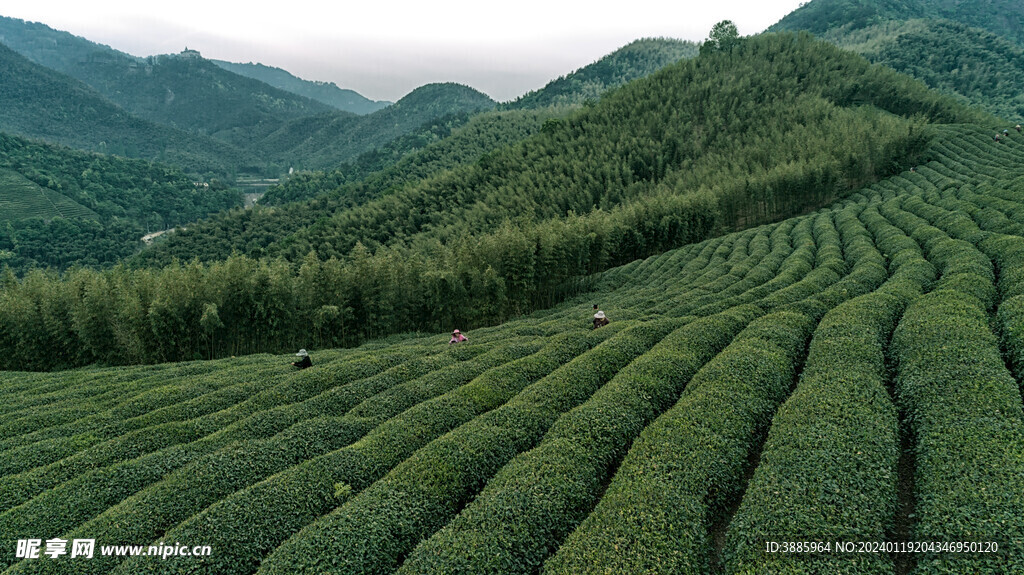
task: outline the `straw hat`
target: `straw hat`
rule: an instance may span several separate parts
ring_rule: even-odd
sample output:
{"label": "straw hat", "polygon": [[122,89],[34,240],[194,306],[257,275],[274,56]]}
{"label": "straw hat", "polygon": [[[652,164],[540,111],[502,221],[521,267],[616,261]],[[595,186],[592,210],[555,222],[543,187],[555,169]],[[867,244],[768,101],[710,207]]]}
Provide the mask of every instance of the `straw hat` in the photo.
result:
{"label": "straw hat", "polygon": [[300,349],[295,355],[299,357],[303,357],[308,356],[307,350],[304,349]]}
{"label": "straw hat", "polygon": [[605,317],[605,315],[603,311],[598,311],[594,316],[595,319],[604,319]]}

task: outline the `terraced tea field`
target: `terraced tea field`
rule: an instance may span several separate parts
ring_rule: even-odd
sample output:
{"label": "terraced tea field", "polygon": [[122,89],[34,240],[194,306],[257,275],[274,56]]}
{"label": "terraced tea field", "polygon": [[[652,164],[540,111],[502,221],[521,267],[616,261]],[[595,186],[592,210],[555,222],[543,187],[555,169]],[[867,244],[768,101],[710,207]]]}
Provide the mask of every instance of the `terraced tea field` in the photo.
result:
{"label": "terraced tea field", "polygon": [[98,214],[86,207],[55,191],[43,188],[15,172],[0,169],[0,221],[33,218],[51,219],[56,217],[73,218],[99,218]]}
{"label": "terraced tea field", "polygon": [[[364,574],[511,573],[1024,573],[1024,421],[1020,386],[1024,372],[1024,135],[996,144],[986,130],[944,126],[933,144],[931,163],[873,186],[827,210],[692,245],[606,272],[590,295],[503,325],[469,332],[469,343],[449,347],[445,336],[415,337],[348,350],[313,351],[314,368],[294,373],[284,357],[258,356],[210,362],[44,374],[5,374],[0,393],[0,569],[4,574],[51,573]],[[17,540],[95,539],[95,557],[17,558]],[[209,557],[104,556],[99,546],[161,544],[210,547]],[[979,545],[984,552],[927,548],[918,553],[848,552],[836,544],[903,542]],[[770,543],[819,542],[832,548],[821,553],[767,553]],[[590,330],[591,303],[598,302],[612,324]]]}

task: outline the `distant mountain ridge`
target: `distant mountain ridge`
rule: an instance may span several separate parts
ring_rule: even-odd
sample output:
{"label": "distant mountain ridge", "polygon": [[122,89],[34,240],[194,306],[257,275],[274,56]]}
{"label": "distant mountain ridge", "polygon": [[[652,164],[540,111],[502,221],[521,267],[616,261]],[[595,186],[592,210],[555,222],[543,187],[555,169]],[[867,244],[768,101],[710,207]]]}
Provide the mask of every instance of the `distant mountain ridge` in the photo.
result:
{"label": "distant mountain ridge", "polygon": [[[456,134],[460,141],[467,142],[470,131],[485,142],[478,148],[471,143],[468,147],[478,152],[482,150],[493,151],[498,148],[496,141],[508,146],[541,128],[537,118],[543,120],[566,116],[585,102],[597,100],[605,93],[630,81],[649,75],[674,62],[697,55],[698,47],[695,43],[665,38],[639,39],[626,45],[592,63],[556,80],[511,102],[500,104],[490,118],[476,118],[472,120],[461,111],[458,123],[463,124],[468,121],[479,126],[487,125],[488,129],[472,128],[466,131],[450,131],[445,135]],[[420,131],[414,131],[369,154],[386,154],[396,161],[403,156],[402,147],[418,142],[433,141],[438,137],[431,132],[435,122],[431,121]],[[333,191],[342,181],[353,182],[352,172],[355,166],[340,166],[341,174],[327,174],[321,181],[326,182],[324,192]],[[303,184],[304,189],[298,198],[292,192],[281,190],[280,196],[272,192],[266,199],[276,203],[283,203],[284,198],[305,199],[316,195],[308,184]],[[447,168],[476,161],[480,153],[462,153],[448,158],[458,157],[458,162],[442,164]],[[539,113],[522,115],[502,115],[507,110],[529,110]],[[447,144],[435,142],[435,150],[425,153],[428,157]],[[444,171],[438,164],[428,161],[437,171]],[[391,170],[385,166],[377,166],[383,173]],[[420,178],[427,174],[416,168]],[[412,152],[423,146],[412,145]],[[465,142],[456,146],[466,148]],[[410,158],[414,164],[420,160]]]}
{"label": "distant mountain ridge", "polygon": [[93,42],[85,38],[54,29],[42,23],[25,21],[20,19],[0,16],[0,42],[32,61],[52,69],[67,73],[82,64],[97,60],[128,63],[132,62],[141,63],[144,59],[114,49],[109,46]]}
{"label": "distant mountain ridge", "polygon": [[[191,172],[279,174],[293,166],[306,169],[327,169],[359,156],[440,117],[494,108],[496,102],[474,89],[453,84],[437,84],[419,87],[394,105],[360,116],[224,69],[192,49],[176,54],[138,58],[37,23],[0,17],[0,35],[13,49],[4,48],[0,55],[18,81],[0,86],[0,103],[10,104],[0,111],[0,130],[88,150],[174,162]],[[18,55],[15,47],[28,55]]]}
{"label": "distant mountain ridge", "polygon": [[10,18],[0,18],[0,32],[6,44],[32,61],[82,81],[125,110],[142,118],[192,132],[217,136],[223,132],[228,142],[238,128],[249,138],[255,137],[290,119],[322,113],[333,109],[323,104],[227,71],[202,58],[198,51],[186,50],[179,54],[138,58],[43,25]]}
{"label": "distant mountain ridge", "polygon": [[235,63],[213,59],[213,63],[222,68],[236,74],[258,80],[275,87],[319,102],[336,109],[361,115],[370,114],[393,103],[388,101],[374,101],[363,96],[354,90],[341,88],[332,82],[320,82],[307,80],[297,77],[285,70],[258,63]]}
{"label": "distant mountain ridge", "polygon": [[337,112],[293,120],[260,142],[256,149],[261,155],[272,156],[297,168],[308,169],[326,169],[355,158],[418,128],[433,119],[459,113],[470,113],[493,109],[497,103],[485,94],[467,86],[453,83],[441,83],[422,86],[414,90],[392,105],[365,116]]}

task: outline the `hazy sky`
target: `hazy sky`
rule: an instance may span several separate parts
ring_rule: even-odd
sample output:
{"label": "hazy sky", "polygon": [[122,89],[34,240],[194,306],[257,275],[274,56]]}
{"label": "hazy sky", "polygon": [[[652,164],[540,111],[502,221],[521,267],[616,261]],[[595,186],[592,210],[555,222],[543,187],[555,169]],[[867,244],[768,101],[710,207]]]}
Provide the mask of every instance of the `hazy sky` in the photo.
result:
{"label": "hazy sky", "polygon": [[239,62],[257,62],[281,68],[309,80],[331,81],[374,99],[396,100],[416,87],[429,82],[453,81],[469,85],[504,102],[592,62],[637,38],[659,36],[702,41],[714,23],[726,19],[734,21],[743,35],[760,32],[799,6],[802,0],[655,0],[583,1],[521,0],[493,4],[479,0],[364,0],[359,3],[324,0],[286,0],[272,3],[213,0],[175,0],[151,2],[135,0],[8,0],[0,9],[0,15],[42,23],[137,56],[179,52],[186,47],[200,51],[204,57]]}

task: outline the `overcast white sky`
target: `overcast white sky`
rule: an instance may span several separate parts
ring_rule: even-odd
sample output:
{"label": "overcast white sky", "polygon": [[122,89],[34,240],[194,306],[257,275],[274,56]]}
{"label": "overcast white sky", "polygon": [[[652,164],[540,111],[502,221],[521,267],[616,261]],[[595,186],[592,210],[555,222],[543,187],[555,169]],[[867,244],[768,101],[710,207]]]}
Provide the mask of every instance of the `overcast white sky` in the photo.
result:
{"label": "overcast white sky", "polygon": [[204,57],[239,62],[257,62],[285,69],[305,79],[335,82],[373,99],[395,100],[424,83],[452,81],[469,85],[500,101],[507,101],[589,63],[640,37],[660,36],[701,41],[716,21],[732,19],[743,36],[760,32],[799,6],[802,0],[586,0],[520,0],[498,3],[475,0],[364,0],[357,4],[334,0],[284,0],[276,3],[211,0],[167,0],[152,2],[133,0],[7,0],[0,9],[0,15],[39,22],[137,56],[179,52],[186,47],[201,51]]}

